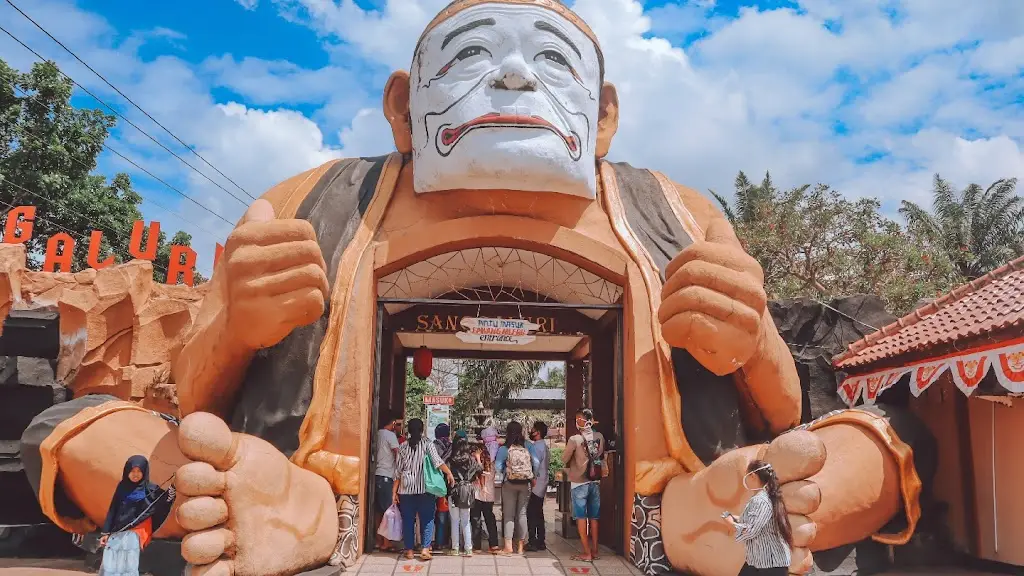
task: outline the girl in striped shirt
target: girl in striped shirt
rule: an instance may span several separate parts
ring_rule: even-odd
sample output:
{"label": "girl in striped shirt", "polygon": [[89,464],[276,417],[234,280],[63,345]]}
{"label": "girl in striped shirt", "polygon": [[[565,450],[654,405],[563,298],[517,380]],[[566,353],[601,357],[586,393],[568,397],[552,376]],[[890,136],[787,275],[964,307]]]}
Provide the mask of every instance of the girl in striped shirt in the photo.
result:
{"label": "girl in striped shirt", "polygon": [[426,460],[445,475],[449,485],[453,484],[453,475],[438,453],[433,442],[423,437],[424,425],[422,420],[415,418],[408,422],[408,441],[400,446],[396,464],[396,476],[394,485],[393,500],[400,508],[403,524],[404,558],[412,559],[415,542],[415,523],[418,516],[421,531],[420,540],[422,544],[421,560],[430,560],[432,556],[431,549],[433,541],[436,497],[427,492],[424,476],[424,466]]}
{"label": "girl in striped shirt", "polygon": [[771,465],[760,460],[754,460],[749,466],[743,480],[744,487],[754,492],[744,509],[739,520],[727,513],[724,518],[736,529],[736,541],[745,542],[745,563],[739,576],[763,575],[772,576],[786,576],[791,562],[792,531],[787,516],[787,512],[781,496],[778,479]]}

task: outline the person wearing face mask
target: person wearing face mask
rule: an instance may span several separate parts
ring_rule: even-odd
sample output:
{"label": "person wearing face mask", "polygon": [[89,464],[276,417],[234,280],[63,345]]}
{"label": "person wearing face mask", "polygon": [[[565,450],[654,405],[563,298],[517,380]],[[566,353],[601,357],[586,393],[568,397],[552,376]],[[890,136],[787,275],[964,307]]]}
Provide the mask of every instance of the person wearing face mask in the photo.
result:
{"label": "person wearing face mask", "polygon": [[722,516],[736,531],[735,540],[746,544],[745,563],[739,576],[751,575],[786,576],[791,562],[792,531],[780,491],[778,479],[771,465],[759,459],[750,462],[743,480],[744,487],[754,492],[738,520],[728,512]]}
{"label": "person wearing face mask", "polygon": [[593,429],[594,419],[591,409],[581,409],[576,413],[575,424],[580,433],[569,438],[563,453],[563,459],[568,467],[573,509],[582,546],[582,554],[572,556],[573,560],[587,562],[598,559],[598,524],[600,512],[600,484],[605,446],[605,440],[602,434]]}

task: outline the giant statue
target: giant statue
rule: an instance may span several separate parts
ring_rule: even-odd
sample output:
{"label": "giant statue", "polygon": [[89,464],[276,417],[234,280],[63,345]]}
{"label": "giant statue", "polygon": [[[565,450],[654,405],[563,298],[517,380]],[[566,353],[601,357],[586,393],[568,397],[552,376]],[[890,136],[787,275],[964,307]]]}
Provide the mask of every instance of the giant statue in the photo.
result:
{"label": "giant statue", "polygon": [[391,126],[396,151],[383,157],[338,159],[282,182],[253,203],[228,239],[210,288],[173,366],[183,421],[107,396],[86,395],[42,413],[24,434],[22,457],[46,515],[70,532],[87,532],[102,520],[125,459],[137,453],[150,457],[152,481],[177,486],[175,510],[156,537],[182,538],[182,553],[198,574],[287,575],[329,563],[350,563],[360,552],[371,418],[377,278],[403,267],[452,250],[494,246],[530,249],[571,263],[623,287],[626,493],[633,510],[631,550],[635,563],[650,574],[673,570],[708,576],[735,576],[745,555],[720,517],[723,510],[739,511],[749,495],[741,481],[751,459],[766,459],[777,470],[794,529],[793,574],[810,571],[813,553],[870,538],[896,544],[907,542],[918,520],[920,483],[910,447],[890,419],[851,409],[801,424],[801,390],[793,359],[767,312],[762,269],[742,248],[730,225],[706,197],[656,172],[606,160],[621,116],[615,85],[605,81],[604,58],[597,37],[580,17],[556,0],[455,0],[426,26],[412,56],[410,71],[393,72],[383,92],[383,112]]}

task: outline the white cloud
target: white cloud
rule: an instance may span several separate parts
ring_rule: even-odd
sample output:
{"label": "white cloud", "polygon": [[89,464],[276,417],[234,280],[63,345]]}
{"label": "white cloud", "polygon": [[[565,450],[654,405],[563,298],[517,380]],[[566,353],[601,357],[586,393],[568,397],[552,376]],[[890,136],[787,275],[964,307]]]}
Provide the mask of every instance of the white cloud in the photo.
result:
{"label": "white cloud", "polygon": [[248,10],[254,10],[259,5],[259,0],[235,0],[239,5]]}

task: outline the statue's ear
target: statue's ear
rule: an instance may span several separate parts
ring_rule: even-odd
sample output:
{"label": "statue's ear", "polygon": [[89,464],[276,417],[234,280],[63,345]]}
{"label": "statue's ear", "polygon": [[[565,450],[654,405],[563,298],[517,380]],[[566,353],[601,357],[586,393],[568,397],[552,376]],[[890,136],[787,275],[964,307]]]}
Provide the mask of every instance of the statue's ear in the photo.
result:
{"label": "statue's ear", "polygon": [[401,70],[392,73],[384,89],[383,100],[383,108],[385,116],[390,124],[392,129],[394,141],[397,151],[403,154],[409,154],[412,150],[412,139],[410,109],[410,76],[408,72]]}
{"label": "statue's ear", "polygon": [[619,106],[616,88],[609,82],[605,82],[602,87],[599,108],[598,128],[596,148],[596,158],[604,158],[609,151],[614,136],[617,130],[619,114]]}

